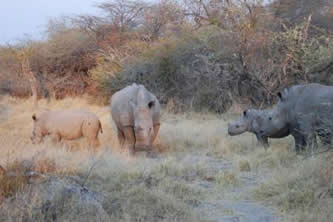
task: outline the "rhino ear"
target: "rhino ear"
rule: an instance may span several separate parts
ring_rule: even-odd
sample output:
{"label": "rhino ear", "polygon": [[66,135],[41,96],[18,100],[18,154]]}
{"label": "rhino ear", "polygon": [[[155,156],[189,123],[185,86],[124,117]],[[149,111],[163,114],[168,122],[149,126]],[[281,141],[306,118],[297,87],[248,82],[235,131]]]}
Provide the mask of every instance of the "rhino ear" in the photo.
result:
{"label": "rhino ear", "polygon": [[37,119],[36,115],[34,113],[32,116],[33,121],[36,121]]}
{"label": "rhino ear", "polygon": [[278,92],[277,95],[278,96],[280,100],[282,100],[282,96],[281,92]]}
{"label": "rhino ear", "polygon": [[279,97],[280,101],[284,101],[284,100],[283,96],[281,92],[278,92],[277,95]]}
{"label": "rhino ear", "polygon": [[150,109],[155,105],[155,101],[150,101],[148,104],[148,106]]}

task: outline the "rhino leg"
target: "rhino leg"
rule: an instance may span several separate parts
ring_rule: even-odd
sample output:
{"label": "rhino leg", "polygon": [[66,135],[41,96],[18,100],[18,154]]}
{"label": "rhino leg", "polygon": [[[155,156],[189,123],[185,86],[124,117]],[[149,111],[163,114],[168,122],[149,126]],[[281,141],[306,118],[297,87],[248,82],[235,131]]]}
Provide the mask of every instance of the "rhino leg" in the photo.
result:
{"label": "rhino leg", "polygon": [[155,140],[158,134],[160,126],[160,124],[157,124],[153,126],[153,128],[154,132],[152,137],[151,139],[151,143],[152,145]]}
{"label": "rhino leg", "polygon": [[133,127],[125,127],[123,130],[124,135],[125,139],[125,145],[128,150],[130,154],[130,155],[134,155],[135,151],[134,149],[135,145],[135,135]]}
{"label": "rhino leg", "polygon": [[93,148],[95,152],[96,151],[98,150],[96,149],[100,146],[100,142],[98,138],[88,138],[88,142],[89,146]]}
{"label": "rhino leg", "polygon": [[259,144],[263,146],[266,151],[269,146],[268,139],[267,137],[263,137],[256,135],[256,137],[258,141]]}
{"label": "rhino leg", "polygon": [[125,139],[124,132],[123,134],[122,130],[117,127],[117,132],[118,140],[120,147],[123,147]]}
{"label": "rhino leg", "polygon": [[300,153],[300,150],[304,150],[304,149],[306,145],[305,138],[302,134],[298,133],[294,133],[291,135],[293,135],[295,142],[295,149],[296,153]]}
{"label": "rhino leg", "polygon": [[89,146],[95,149],[95,150],[100,146],[100,142],[98,138],[99,128],[94,127],[96,128],[91,127],[89,128],[87,127],[83,133],[83,136],[87,139]]}
{"label": "rhino leg", "polygon": [[59,133],[53,133],[49,136],[51,136],[51,139],[53,143],[59,143],[61,139],[61,135],[60,137]]}

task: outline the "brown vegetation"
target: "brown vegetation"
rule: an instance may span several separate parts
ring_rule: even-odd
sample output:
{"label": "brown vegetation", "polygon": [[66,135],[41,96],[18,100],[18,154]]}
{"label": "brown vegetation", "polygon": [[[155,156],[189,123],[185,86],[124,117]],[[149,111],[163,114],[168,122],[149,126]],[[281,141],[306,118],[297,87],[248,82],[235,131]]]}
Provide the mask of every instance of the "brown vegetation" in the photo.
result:
{"label": "brown vegetation", "polygon": [[259,107],[271,104],[275,99],[275,93],[282,88],[296,83],[317,82],[328,84],[333,83],[331,77],[333,56],[332,51],[333,44],[331,20],[332,2],[325,0],[316,1],[302,0],[285,1],[275,0],[270,2],[237,0],[227,1],[222,0],[208,1],[185,0],[181,1],[163,0],[153,3],[127,0],[123,1],[108,1],[96,5],[106,16],[84,15],[54,19],[47,25],[47,41],[25,41],[20,44],[0,47],[0,87],[1,93],[8,93],[15,96],[28,96],[30,89],[26,79],[21,78],[22,71],[19,60],[14,52],[24,52],[27,48],[32,49],[26,58],[37,78],[39,97],[49,97],[62,98],[67,95],[79,95],[87,93],[99,98],[94,101],[105,103],[113,92],[132,82],[143,83],[157,95],[163,104],[171,100],[179,106],[196,110],[208,109],[215,112],[225,112],[234,104],[240,103]]}

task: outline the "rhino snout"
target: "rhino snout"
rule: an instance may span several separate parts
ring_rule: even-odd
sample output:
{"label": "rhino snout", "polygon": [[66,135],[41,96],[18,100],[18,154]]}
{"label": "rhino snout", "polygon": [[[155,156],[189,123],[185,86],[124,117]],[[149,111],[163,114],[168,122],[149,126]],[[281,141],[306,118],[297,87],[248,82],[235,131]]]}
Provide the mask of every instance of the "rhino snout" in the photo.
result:
{"label": "rhino snout", "polygon": [[228,134],[231,136],[238,135],[240,130],[240,125],[238,124],[232,124],[228,123]]}

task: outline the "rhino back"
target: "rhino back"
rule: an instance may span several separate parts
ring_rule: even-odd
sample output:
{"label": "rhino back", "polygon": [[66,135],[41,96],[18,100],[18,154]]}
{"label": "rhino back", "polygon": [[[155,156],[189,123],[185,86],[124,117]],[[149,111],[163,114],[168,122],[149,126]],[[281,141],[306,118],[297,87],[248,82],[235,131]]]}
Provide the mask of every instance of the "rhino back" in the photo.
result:
{"label": "rhino back", "polygon": [[303,93],[297,102],[295,108],[296,115],[301,117],[304,116],[304,117],[309,116],[312,120],[316,120],[317,118],[321,118],[330,119],[333,115],[333,87],[329,86],[319,85],[314,85],[305,89]]}
{"label": "rhino back", "polygon": [[288,121],[291,125],[291,128],[296,128],[297,131],[300,125],[306,125],[306,127],[311,127],[320,120],[325,121],[331,122],[333,118],[333,87],[314,83],[305,85],[297,86],[293,88],[288,92],[288,96],[286,97],[286,101],[281,104],[279,104],[283,109],[287,111],[286,113]]}
{"label": "rhino back", "polygon": [[40,116],[40,124],[42,124],[44,129],[49,133],[58,133],[65,137],[70,138],[74,138],[78,137],[82,134],[81,129],[84,121],[89,121],[94,122],[99,121],[98,117],[91,113],[84,111],[68,110],[70,111],[54,111],[48,112]]}

